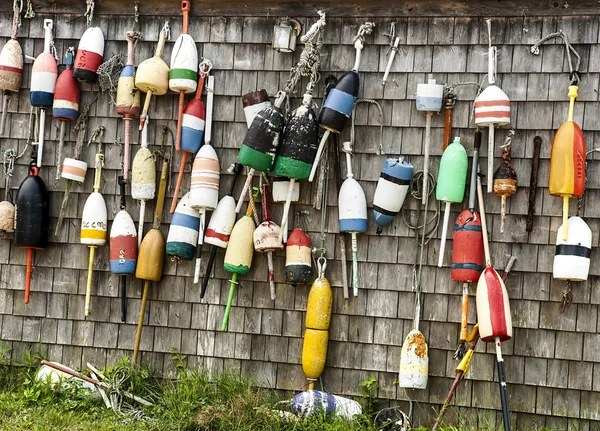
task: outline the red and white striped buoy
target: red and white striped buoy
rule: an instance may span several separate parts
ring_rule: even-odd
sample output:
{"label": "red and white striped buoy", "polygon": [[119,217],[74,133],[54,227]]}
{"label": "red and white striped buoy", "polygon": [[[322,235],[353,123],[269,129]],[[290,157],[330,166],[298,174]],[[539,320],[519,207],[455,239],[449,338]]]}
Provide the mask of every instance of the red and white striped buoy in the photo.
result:
{"label": "red and white striped buoy", "polygon": [[87,28],[81,38],[79,43],[75,60],[74,70],[73,74],[75,78],[87,82],[95,82],[97,78],[97,72],[99,67],[102,62],[104,51],[104,35],[101,29],[96,26],[92,26],[94,11],[94,0],[87,0],[87,10],[85,15],[87,20]]}

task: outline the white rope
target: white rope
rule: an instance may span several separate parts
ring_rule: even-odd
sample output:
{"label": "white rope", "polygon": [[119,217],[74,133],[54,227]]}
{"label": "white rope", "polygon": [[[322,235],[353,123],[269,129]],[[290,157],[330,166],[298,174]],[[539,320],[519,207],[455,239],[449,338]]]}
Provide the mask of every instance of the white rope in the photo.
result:
{"label": "white rope", "polygon": [[[579,75],[579,68],[581,60],[580,56],[576,50],[572,46],[569,42],[567,37],[562,30],[557,32],[551,33],[544,37],[534,44],[532,46],[530,50],[533,55],[539,55],[540,51],[539,48],[542,44],[551,39],[559,37],[563,40],[567,57],[569,67],[570,71],[570,80],[571,84],[576,85],[578,84],[580,78]],[[575,68],[573,66],[571,55],[571,53],[576,56],[577,60]]]}

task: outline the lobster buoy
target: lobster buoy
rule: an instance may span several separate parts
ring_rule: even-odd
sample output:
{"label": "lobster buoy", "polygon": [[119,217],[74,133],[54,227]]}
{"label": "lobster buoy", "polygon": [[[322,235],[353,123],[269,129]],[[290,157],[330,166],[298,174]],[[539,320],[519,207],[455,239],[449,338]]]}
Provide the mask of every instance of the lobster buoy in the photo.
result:
{"label": "lobster buoy", "polygon": [[140,210],[138,234],[138,246],[141,243],[143,234],[143,227],[145,215],[145,209],[146,201],[154,199],[156,191],[156,166],[153,154],[148,148],[147,137],[147,129],[146,126],[142,132],[141,147],[136,154],[132,163],[132,175],[131,194],[133,198],[140,201]]}
{"label": "lobster buoy", "polygon": [[563,200],[563,222],[562,239],[566,242],[568,238],[568,223],[569,197],[581,197],[584,191],[586,172],[586,145],[584,136],[578,124],[573,121],[574,107],[575,100],[578,94],[578,87],[573,85],[569,87],[570,104],[567,122],[563,123],[556,133],[552,144],[550,164],[549,183],[549,193],[554,196],[561,196]]}
{"label": "lobster buoy", "polygon": [[286,244],[286,262],[285,269],[287,282],[293,285],[302,284],[308,284],[313,278],[311,247],[311,243],[309,238],[303,230],[296,228],[291,233]]}
{"label": "lobster buoy", "polygon": [[82,81],[92,83],[97,80],[97,72],[99,67],[102,62],[104,53],[104,35],[102,31],[98,26],[88,27],[82,36],[79,43],[75,60],[73,73],[73,77]]}
{"label": "lobster buoy", "polygon": [[30,102],[33,107],[52,108],[56,83],[58,74],[56,61],[50,50],[51,35],[53,20],[46,19],[44,22],[45,33],[44,50],[35,60],[33,64],[32,70],[30,90]]}
{"label": "lobster buoy", "polygon": [[131,31],[127,31],[126,36],[128,44],[128,48],[127,63],[120,73],[117,87],[116,108],[117,115],[136,117],[140,115],[140,92],[136,90],[135,81],[134,50],[135,36],[135,32]]}
{"label": "lobster buoy", "polygon": [[341,417],[351,421],[357,415],[362,414],[362,407],[357,401],[316,390],[309,390],[297,394],[291,401],[292,410],[297,416],[308,418],[318,415],[323,415],[328,416],[332,415]]}
{"label": "lobster buoy", "polygon": [[273,169],[277,152],[283,132],[285,122],[281,106],[286,96],[285,92],[279,92],[274,105],[268,107],[257,113],[243,141],[238,154],[238,161],[244,165],[253,169],[263,172],[269,172]]}
{"label": "lobster buoy", "polygon": [[562,238],[562,234],[563,226],[560,227],[557,234],[556,249],[553,266],[553,277],[557,279],[576,281],[583,281],[587,280],[589,272],[592,240],[592,234],[591,230],[582,218],[574,216],[569,218],[568,237],[566,242]]}
{"label": "lobster buoy", "polygon": [[136,269],[138,246],[137,233],[133,219],[127,211],[124,209],[118,212],[113,221],[110,232],[110,272],[116,274],[134,274]]}
{"label": "lobster buoy", "polygon": [[493,193],[496,195],[501,197],[501,215],[500,232],[503,233],[504,231],[506,208],[506,203],[507,197],[511,196],[517,192],[517,176],[514,169],[510,163],[511,155],[511,149],[510,145],[506,145],[504,148],[502,157],[503,161],[494,174],[493,181]]}
{"label": "lobster buoy", "polygon": [[242,96],[242,101],[245,118],[247,123],[247,127],[250,128],[254,119],[259,112],[271,106],[271,104],[268,93],[265,89],[261,89],[261,90],[253,92],[248,93]]}
{"label": "lobster buoy", "polygon": [[213,210],[217,207],[219,191],[220,168],[218,157],[214,149],[211,145],[204,145],[198,152],[194,161],[192,172],[190,198],[190,202],[191,206],[198,209]]}
{"label": "lobster buoy", "polygon": [[445,202],[444,219],[442,229],[442,234],[438,262],[438,266],[441,267],[443,262],[450,212],[451,203],[461,203],[464,197],[468,166],[468,160],[466,152],[460,141],[460,137],[456,137],[452,143],[447,147],[442,156],[438,176],[438,180],[436,188],[436,200]]}
{"label": "lobster buoy", "polygon": [[22,49],[18,41],[14,38],[7,41],[0,52],[0,90],[14,92],[19,92],[21,84],[23,68],[23,54]]}
{"label": "lobster buoy", "polygon": [[399,212],[405,200],[412,177],[414,169],[412,164],[401,158],[396,159],[390,158],[385,161],[378,181],[373,200],[373,213],[377,227],[377,235],[381,234],[383,227],[392,223],[395,217]]}
{"label": "lobster buoy", "polygon": [[253,258],[254,249],[253,238],[253,233],[255,226],[252,216],[252,205],[248,205],[246,215],[236,222],[231,234],[228,247],[227,247],[224,259],[224,267],[225,271],[231,272],[232,276],[227,304],[223,319],[221,330],[223,331],[227,330],[228,321],[237,282],[238,273],[244,275],[249,273]]}
{"label": "lobster buoy", "polygon": [[29,174],[21,184],[18,191],[17,198],[15,202],[14,245],[19,248],[26,248],[28,253],[27,262],[25,296],[25,304],[29,303],[29,297],[31,277],[31,273],[33,262],[33,251],[46,248],[48,243],[48,234],[50,221],[49,206],[49,195],[45,184],[41,177],[38,176],[38,168],[35,166],[31,166]]}
{"label": "lobster buoy", "polygon": [[0,231],[10,232],[9,233],[14,231],[14,227],[15,209],[14,205],[10,201],[7,200],[0,202]]}
{"label": "lobster buoy", "polygon": [[96,191],[90,194],[85,203],[82,216],[80,243],[90,246],[101,246],[105,245],[107,237],[107,214],[106,205],[103,196],[98,192]]}
{"label": "lobster buoy", "polygon": [[188,192],[182,198],[177,205],[176,210],[172,217],[169,229],[166,246],[166,255],[173,256],[186,260],[192,260],[194,257],[198,240],[198,232],[200,224],[200,218],[198,210],[192,207],[190,201],[190,193]]}
{"label": "lobster buoy", "polygon": [[306,328],[304,338],[302,354],[302,366],[306,377],[309,382],[309,389],[314,389],[314,383],[321,375],[324,369],[327,355],[328,333],[331,318],[333,298],[332,290],[329,282],[323,275],[322,270],[320,275],[314,282],[310,290],[307,304],[306,321]]}
{"label": "lobster buoy", "polygon": [[168,91],[169,85],[169,67],[161,57],[163,52],[168,30],[168,21],[161,32],[155,53],[153,57],[145,60],[139,64],[135,78],[135,85],[138,90],[146,93],[146,97],[140,119],[140,125],[139,129],[143,131],[152,95],[164,95]]}
{"label": "lobster buoy", "polygon": [[66,179],[75,181],[81,183],[83,183],[85,180],[87,169],[87,163],[83,161],[77,159],[69,158],[65,158],[61,171],[61,177]]}
{"label": "lobster buoy", "polygon": [[399,374],[399,386],[403,388],[418,389],[426,389],[428,378],[428,366],[429,362],[428,353],[428,347],[426,343],[424,335],[417,329],[412,329],[405,339],[401,351],[401,356]]}
{"label": "lobster buoy", "polygon": [[467,283],[478,282],[481,273],[485,268],[481,219],[478,212],[470,209],[465,209],[460,213],[455,222],[452,255],[451,277],[453,281]]}

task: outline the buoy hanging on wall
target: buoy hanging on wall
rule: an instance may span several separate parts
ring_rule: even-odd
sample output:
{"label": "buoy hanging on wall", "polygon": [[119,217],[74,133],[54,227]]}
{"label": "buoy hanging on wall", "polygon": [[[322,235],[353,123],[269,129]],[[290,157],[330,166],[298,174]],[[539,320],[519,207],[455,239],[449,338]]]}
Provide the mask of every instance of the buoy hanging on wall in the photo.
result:
{"label": "buoy hanging on wall", "polygon": [[461,203],[464,197],[468,165],[468,161],[466,152],[460,141],[460,137],[456,137],[451,145],[449,145],[444,152],[441,159],[436,190],[436,200],[445,202],[445,206],[444,217],[438,263],[438,267],[442,266],[443,262],[450,212],[451,203]]}
{"label": "buoy hanging on wall", "polygon": [[293,285],[310,283],[313,278],[312,261],[312,257],[311,252],[312,248],[311,243],[309,238],[303,230],[296,228],[291,233],[286,244],[286,262],[285,269],[287,282]]}
{"label": "buoy hanging on wall", "polygon": [[194,257],[198,240],[198,231],[200,223],[200,219],[198,210],[191,207],[190,200],[190,193],[188,192],[182,198],[177,205],[176,210],[171,219],[166,245],[166,254],[178,258],[185,260],[192,260]]}
{"label": "buoy hanging on wall", "polygon": [[[140,201],[139,223],[138,234],[138,245],[140,245],[143,237],[143,227],[145,215],[145,209],[146,201],[154,199],[156,191],[156,166],[154,156],[148,147],[147,138],[147,127],[142,131],[141,146],[135,156],[132,165],[132,177],[131,194],[133,198]],[[146,119],[146,126],[150,120]]]}
{"label": "buoy hanging on wall", "polygon": [[52,39],[52,33],[53,21],[49,19],[44,19],[44,52],[38,56],[34,62],[32,69],[30,92],[30,102],[33,107],[41,108],[39,123],[38,147],[37,162],[36,162],[39,169],[42,165],[44,142],[45,117],[46,109],[52,108],[55,88],[57,77],[57,66],[56,61],[50,50]]}
{"label": "buoy hanging on wall", "polygon": [[79,108],[80,90],[77,82],[73,75],[73,62],[74,48],[70,47],[67,51],[66,56],[66,69],[61,73],[56,82],[53,105],[53,117],[60,121],[59,141],[57,150],[56,161],[56,171],[55,180],[59,180],[61,176],[61,171],[63,158],[62,154],[64,146],[64,142],[65,126],[67,122],[72,122],[76,120],[79,114]]}
{"label": "buoy hanging on wall", "polygon": [[399,159],[390,158],[385,161],[378,181],[373,200],[373,214],[377,227],[377,234],[380,235],[384,227],[392,223],[402,207],[406,197],[413,174],[414,169],[412,164],[400,157]]}
{"label": "buoy hanging on wall", "polygon": [[0,52],[0,90],[2,90],[4,98],[2,106],[2,116],[0,122],[0,135],[4,134],[9,101],[11,92],[18,93],[20,89],[22,77],[23,65],[23,54],[22,49],[17,39],[18,33],[18,29],[20,25],[20,8],[14,8],[13,22],[11,39],[8,40]]}
{"label": "buoy hanging on wall", "polygon": [[14,245],[18,248],[27,248],[27,263],[25,293],[25,304],[29,303],[31,276],[33,261],[33,254],[34,250],[40,250],[46,248],[48,243],[48,234],[50,221],[49,206],[49,195],[45,184],[41,177],[38,175],[39,169],[35,163],[36,155],[32,149],[31,160],[29,167],[29,174],[20,185],[15,204],[15,220]]}
{"label": "buoy hanging on wall", "polygon": [[557,234],[556,247],[556,251],[553,264],[553,277],[557,279],[576,281],[583,281],[587,280],[589,272],[592,240],[592,234],[591,230],[582,218],[575,216],[568,218],[568,237],[566,241],[563,240],[563,226],[560,227]]}
{"label": "buoy hanging on wall", "polygon": [[493,183],[493,193],[496,195],[501,197],[501,214],[500,233],[504,232],[506,209],[506,203],[507,197],[511,196],[517,192],[517,176],[514,169],[510,163],[511,157],[511,147],[510,143],[511,139],[510,134],[503,148],[503,153],[502,155],[503,161],[494,174]]}
{"label": "buoy hanging on wall", "polygon": [[80,40],[78,47],[74,65],[73,76],[77,79],[87,82],[92,83],[97,80],[97,72],[99,67],[102,62],[104,51],[104,34],[100,28],[92,25],[93,21],[95,4],[93,0],[86,0],[87,8],[85,15],[87,22],[87,28]]}
{"label": "buoy hanging on wall", "polygon": [[143,131],[148,112],[152,95],[164,95],[168,91],[169,85],[169,67],[161,57],[163,52],[167,36],[170,30],[168,21],[167,20],[161,32],[155,53],[153,57],[145,60],[139,64],[137,72],[135,76],[135,87],[141,91],[146,93],[146,96],[142,112],[140,116],[140,124],[139,129]]}

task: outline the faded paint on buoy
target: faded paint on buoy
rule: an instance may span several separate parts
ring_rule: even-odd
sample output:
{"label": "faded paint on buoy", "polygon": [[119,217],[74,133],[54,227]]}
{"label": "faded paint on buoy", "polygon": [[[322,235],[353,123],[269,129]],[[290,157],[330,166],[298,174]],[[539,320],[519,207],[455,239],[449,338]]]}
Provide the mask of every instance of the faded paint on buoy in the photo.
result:
{"label": "faded paint on buoy", "polygon": [[214,149],[211,145],[204,145],[198,152],[193,164],[191,180],[190,201],[192,207],[197,208],[203,208],[207,210],[213,210],[217,207],[220,175],[220,169],[218,157]]}
{"label": "faded paint on buoy", "polygon": [[128,52],[127,63],[120,73],[117,87],[116,106],[116,111],[118,115],[136,117],[140,115],[140,93],[135,86],[134,46],[134,38],[135,34],[133,31],[129,31],[125,34],[128,41]]}
{"label": "faded paint on buoy", "polygon": [[145,235],[139,248],[138,260],[135,274],[136,278],[150,281],[159,282],[162,276],[165,247],[165,241],[160,231],[153,228]]}
{"label": "faded paint on buoy", "polygon": [[188,192],[181,198],[171,219],[166,245],[166,254],[172,256],[176,256],[184,260],[191,260],[194,258],[198,241],[200,222],[200,218],[199,211],[191,206],[190,193]]}
{"label": "faded paint on buoy", "polygon": [[319,378],[323,371],[325,365],[327,353],[328,333],[331,318],[333,295],[329,281],[325,277],[320,277],[315,280],[311,287],[307,303],[306,322],[306,328],[302,353],[302,364],[305,375],[309,380],[315,380]]}
{"label": "faded paint on buoy", "polygon": [[147,200],[154,199],[156,191],[156,169],[154,157],[151,152],[147,147],[141,147],[135,155],[132,165],[132,177],[131,194],[134,199],[141,200]]}
{"label": "faded paint on buoy", "polygon": [[424,389],[427,387],[428,375],[428,348],[424,336],[420,331],[413,329],[406,338],[402,347],[401,354],[399,377],[399,386],[403,388],[416,389]]}
{"label": "faded paint on buoy", "polygon": [[414,169],[412,164],[406,161],[402,157],[397,159],[393,158],[386,159],[382,168],[373,199],[373,213],[375,221],[378,224],[377,233],[381,233],[383,227],[392,223],[402,207],[405,200],[412,177]]}
{"label": "faded paint on buoy", "polygon": [[82,36],[79,43],[75,60],[73,75],[75,78],[86,82],[95,82],[97,78],[97,71],[103,59],[104,49],[104,35],[102,31],[99,27],[88,27]]}
{"label": "faded paint on buoy", "polygon": [[36,59],[33,65],[32,70],[30,90],[30,102],[33,107],[52,108],[55,88],[57,77],[57,66],[56,61],[50,52],[42,52]]}
{"label": "faded paint on buoy", "polygon": [[198,52],[193,38],[188,34],[181,34],[176,41],[172,51],[169,75],[169,88],[173,91],[177,92],[182,91],[188,93],[196,91],[197,87],[198,71]]}
{"label": "faded paint on buoy", "polygon": [[232,231],[224,259],[224,269],[229,272],[245,275],[249,273],[253,258],[254,249],[253,240],[253,232],[255,228],[254,222],[251,216],[245,214],[235,225]]}
{"label": "faded paint on buoy", "polygon": [[2,201],[0,204],[0,230],[7,232],[14,232],[15,209],[14,205],[8,201]]}
{"label": "faded paint on buoy", "polygon": [[553,277],[557,279],[577,281],[583,281],[587,280],[589,275],[592,240],[592,234],[591,230],[582,218],[573,216],[568,219],[568,237],[565,242],[562,238],[562,224],[557,233],[556,248],[553,265]]}
{"label": "faded paint on buoy", "polygon": [[61,73],[56,82],[52,111],[53,117],[61,121],[73,121],[77,119],[79,112],[79,108],[80,90],[77,82],[73,76],[73,54],[69,51],[66,56],[66,69]]}
{"label": "faded paint on buoy", "polygon": [[16,39],[9,39],[0,52],[0,90],[16,92],[19,92],[22,80],[23,64],[23,55],[22,48]]}
{"label": "faded paint on buoy", "polygon": [[131,274],[135,273],[137,260],[138,248],[137,231],[133,220],[129,213],[123,209],[116,214],[111,227],[109,248],[110,260],[110,269],[111,273],[120,274]]}
{"label": "faded paint on buoy", "polygon": [[359,74],[353,70],[344,74],[337,82],[335,88],[331,89],[320,112],[319,119],[319,126],[334,133],[340,133],[346,122],[350,117],[358,96],[359,84]]}
{"label": "faded paint on buoy", "polygon": [[286,246],[286,262],[285,269],[287,282],[293,285],[300,284],[307,284],[312,280],[313,274],[312,266],[311,243],[309,238],[303,230],[297,228],[292,231],[289,237]]}
{"label": "faded paint on buoy", "polygon": [[85,244],[91,246],[102,246],[106,243],[107,235],[107,214],[106,205],[103,196],[98,192],[94,192],[90,194],[85,203],[82,216],[80,239],[81,244]]}
{"label": "faded paint on buoy", "polygon": [[227,248],[229,240],[236,218],[235,207],[236,205],[235,200],[232,196],[228,195],[222,198],[219,202],[210,219],[206,232],[204,242],[221,248]]}
{"label": "faded paint on buoy", "polygon": [[478,281],[481,274],[485,267],[481,218],[478,212],[467,209],[461,212],[455,221],[453,238],[451,276],[452,280],[465,283],[469,283]]}
{"label": "faded paint on buoy", "polygon": [[245,117],[247,123],[247,127],[250,128],[254,119],[259,112],[271,106],[271,103],[267,92],[265,89],[261,89],[261,90],[253,92],[248,93],[242,96],[242,101]]}
{"label": "faded paint on buoy", "polygon": [[83,183],[85,180],[87,169],[87,163],[83,161],[76,159],[69,158],[65,158],[62,167],[61,173],[61,177],[66,179],[75,181],[81,183]]}
{"label": "faded paint on buoy", "polygon": [[308,380],[317,380],[321,375],[325,367],[327,353],[328,339],[328,331],[324,331],[307,328],[305,331],[302,353],[302,367],[305,375]]}
{"label": "faded paint on buoy", "polygon": [[496,271],[489,265],[481,275],[478,282],[476,295],[477,315],[477,319],[479,326],[480,338],[485,342],[494,342],[497,337],[503,342],[512,339],[512,320],[510,310],[510,304],[506,288],[502,279]]}

